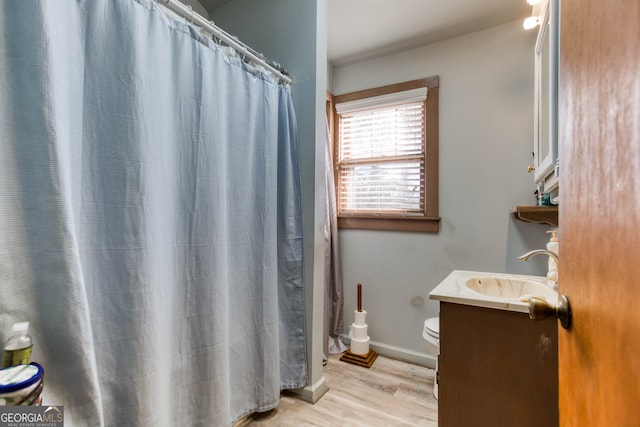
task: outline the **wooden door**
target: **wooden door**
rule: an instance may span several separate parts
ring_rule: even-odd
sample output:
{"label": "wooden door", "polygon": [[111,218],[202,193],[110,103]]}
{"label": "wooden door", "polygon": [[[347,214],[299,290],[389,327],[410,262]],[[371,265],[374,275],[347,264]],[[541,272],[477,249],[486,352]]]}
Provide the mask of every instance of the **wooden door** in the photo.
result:
{"label": "wooden door", "polygon": [[606,426],[619,427],[640,425],[640,0],[562,0],[561,13],[559,104],[559,129],[561,169],[560,242],[559,282],[561,292],[569,297],[573,310],[573,325],[570,331],[559,329],[559,398],[560,426]]}

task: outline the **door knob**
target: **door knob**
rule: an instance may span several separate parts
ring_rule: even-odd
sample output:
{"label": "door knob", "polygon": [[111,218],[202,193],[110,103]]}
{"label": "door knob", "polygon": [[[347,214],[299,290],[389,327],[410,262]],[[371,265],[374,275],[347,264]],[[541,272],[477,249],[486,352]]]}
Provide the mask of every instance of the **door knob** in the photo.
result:
{"label": "door knob", "polygon": [[542,298],[532,297],[529,300],[529,317],[533,320],[543,320],[551,316],[557,317],[560,321],[562,327],[566,329],[570,329],[572,320],[572,312],[568,298],[564,295],[559,295],[559,300],[557,305],[550,304]]}

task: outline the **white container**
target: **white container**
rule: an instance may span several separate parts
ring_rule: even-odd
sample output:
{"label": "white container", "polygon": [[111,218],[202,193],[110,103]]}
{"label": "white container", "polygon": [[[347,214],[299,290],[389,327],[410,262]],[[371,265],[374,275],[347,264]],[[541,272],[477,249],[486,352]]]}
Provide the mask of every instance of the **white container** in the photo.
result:
{"label": "white container", "polygon": [[28,365],[31,361],[31,354],[33,343],[32,339],[28,332],[29,330],[29,322],[21,322],[13,325],[13,334],[6,342],[4,350],[3,364],[2,367],[5,368],[18,365]]}
{"label": "white container", "polygon": [[[556,284],[558,280],[558,268],[557,264],[553,258],[549,256],[548,261],[548,267],[547,278],[548,282],[552,284]],[[559,241],[557,237],[557,230],[550,230],[546,232],[552,235],[549,241],[546,246],[547,250],[556,254],[559,255]]]}
{"label": "white container", "polygon": [[23,365],[13,366],[0,370],[0,406],[24,406],[38,404],[40,403],[40,395],[43,384],[43,369],[38,363],[33,363],[28,365]]}

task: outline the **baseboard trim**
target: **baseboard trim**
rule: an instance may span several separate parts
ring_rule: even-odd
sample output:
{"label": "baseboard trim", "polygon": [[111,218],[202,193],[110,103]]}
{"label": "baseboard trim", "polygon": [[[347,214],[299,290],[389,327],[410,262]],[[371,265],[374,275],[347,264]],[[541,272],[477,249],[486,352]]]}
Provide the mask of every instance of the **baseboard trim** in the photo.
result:
{"label": "baseboard trim", "polygon": [[313,404],[317,402],[329,389],[326,383],[324,376],[314,384],[300,389],[287,390],[291,393],[297,397],[302,400]]}
{"label": "baseboard trim", "polygon": [[[423,353],[374,341],[369,341],[370,348],[376,351],[379,355],[414,364],[430,368],[435,369],[436,365],[436,361],[435,357],[427,353]],[[345,344],[349,345],[350,341],[349,336],[342,336]]]}

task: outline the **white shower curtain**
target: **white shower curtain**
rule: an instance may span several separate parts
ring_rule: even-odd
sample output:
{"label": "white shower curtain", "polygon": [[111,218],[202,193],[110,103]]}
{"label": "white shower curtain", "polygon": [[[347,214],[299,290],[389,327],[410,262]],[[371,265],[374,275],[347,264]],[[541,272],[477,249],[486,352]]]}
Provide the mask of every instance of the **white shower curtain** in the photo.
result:
{"label": "white shower curtain", "polygon": [[66,426],[224,426],[248,413],[275,407],[281,390],[307,385],[302,272],[302,236],[296,126],[290,91],[265,72],[247,64],[150,0],[20,0],[0,2],[0,338],[6,339],[12,323],[29,320],[35,344],[33,359],[45,368],[44,405],[64,405]]}

